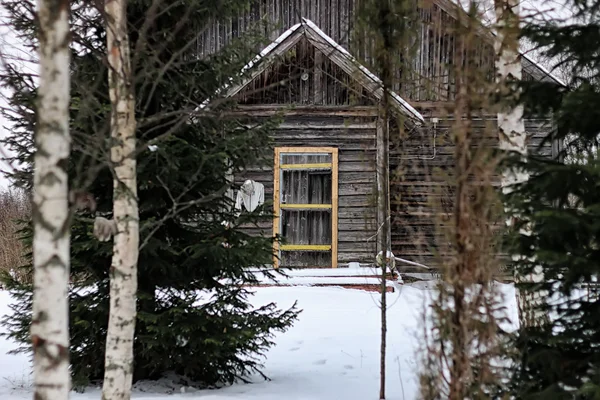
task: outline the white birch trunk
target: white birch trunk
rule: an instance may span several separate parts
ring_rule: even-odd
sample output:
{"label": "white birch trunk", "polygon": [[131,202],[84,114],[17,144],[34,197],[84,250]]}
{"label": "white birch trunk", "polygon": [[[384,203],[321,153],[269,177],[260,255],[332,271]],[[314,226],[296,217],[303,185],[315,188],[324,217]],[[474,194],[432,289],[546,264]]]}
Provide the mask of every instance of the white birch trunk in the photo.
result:
{"label": "white birch trunk", "polygon": [[[495,7],[497,23],[499,28],[495,46],[497,55],[496,64],[498,82],[502,96],[513,96],[507,84],[512,81],[522,79],[522,69],[519,54],[519,0],[495,0]],[[512,107],[503,106],[498,114],[498,123],[500,147],[503,150],[520,152],[524,157],[527,153],[526,135],[523,117],[523,106],[519,105]],[[533,324],[538,319],[535,315],[534,309],[543,299],[543,294],[535,296],[517,291],[517,300],[519,307],[519,317],[522,324]],[[501,186],[504,193],[510,193],[512,185],[526,181],[529,177],[527,172],[513,169],[503,171]],[[540,268],[528,276],[515,276],[515,281],[543,282],[543,273]],[[529,234],[529,230],[523,230],[522,234]]]}
{"label": "white birch trunk", "polygon": [[70,260],[69,251],[70,238],[69,229],[68,178],[66,169],[70,152],[69,119],[69,91],[70,87],[69,66],[69,2],[65,0],[52,1],[38,0],[40,82],[38,90],[37,127],[35,135],[35,145],[33,199],[33,224],[34,228],[33,249],[34,277],[33,309],[31,333],[34,356],[33,363],[35,399],[46,400],[59,400],[68,399],[70,389],[69,346],[68,291]]}
{"label": "white birch trunk", "polygon": [[33,257],[34,274],[33,311],[31,325],[31,336],[33,347],[33,371],[35,391],[34,398],[42,400],[61,400],[69,398],[70,384],[69,359],[69,308],[68,296],[69,274],[69,206],[67,165],[71,142],[69,132],[69,2],[65,0],[52,1],[38,0],[40,83],[38,90],[37,127],[35,138],[35,150],[33,184]]}
{"label": "white birch trunk", "polygon": [[136,151],[134,97],[126,16],[126,0],[106,0],[105,6],[109,71],[109,88],[112,107],[111,120],[111,135],[112,139],[111,156],[115,174],[113,201],[113,217],[117,230],[114,240],[112,264],[110,271],[110,312],[106,346],[105,369],[102,400],[130,399],[133,374],[133,350],[136,314],[137,269],[139,238],[139,220],[137,198],[136,167],[135,150]]}

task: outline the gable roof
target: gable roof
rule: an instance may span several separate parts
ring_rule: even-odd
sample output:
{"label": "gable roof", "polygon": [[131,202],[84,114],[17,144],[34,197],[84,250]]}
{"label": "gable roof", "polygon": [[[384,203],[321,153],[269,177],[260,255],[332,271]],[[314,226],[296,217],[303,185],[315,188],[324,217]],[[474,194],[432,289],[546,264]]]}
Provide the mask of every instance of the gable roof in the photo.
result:
{"label": "gable roof", "polygon": [[[235,86],[224,86],[220,92],[226,97],[232,97],[238,93],[276,61],[277,57],[282,55],[292,48],[304,37],[327,58],[364,87],[369,93],[379,100],[383,99],[383,82],[360,63],[346,50],[309,20],[304,17],[302,23],[296,24],[282,34],[269,45],[262,50],[255,58],[242,68],[241,73],[249,72],[248,76]],[[423,116],[405,100],[395,92],[390,91],[391,103],[393,107],[406,116],[414,123],[420,125],[425,121]],[[205,108],[210,104],[208,99],[199,108]]]}

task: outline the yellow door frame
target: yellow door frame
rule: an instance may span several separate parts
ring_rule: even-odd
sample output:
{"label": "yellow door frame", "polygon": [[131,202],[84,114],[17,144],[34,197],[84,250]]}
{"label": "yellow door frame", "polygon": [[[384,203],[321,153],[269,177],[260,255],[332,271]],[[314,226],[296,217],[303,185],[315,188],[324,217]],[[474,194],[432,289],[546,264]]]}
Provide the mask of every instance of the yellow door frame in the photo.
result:
{"label": "yellow door frame", "polygon": [[[273,233],[276,236],[281,233],[280,228],[281,210],[288,208],[316,209],[331,208],[331,233],[332,241],[331,245],[301,245],[303,246],[296,245],[280,246],[277,240],[274,244],[274,257],[273,261],[275,269],[279,267],[279,260],[280,250],[327,250],[331,249],[331,264],[332,268],[337,268],[338,262],[338,155],[338,148],[332,147],[275,147],[274,164],[274,210]],[[306,169],[331,168],[332,178],[332,201],[331,205],[310,205],[306,204],[281,206],[281,192],[280,187],[281,171],[287,169],[293,169],[300,168],[300,166],[284,165],[280,163],[281,155],[287,153],[312,154],[331,154],[332,160],[331,164],[327,163],[309,164],[302,164],[302,169]]]}

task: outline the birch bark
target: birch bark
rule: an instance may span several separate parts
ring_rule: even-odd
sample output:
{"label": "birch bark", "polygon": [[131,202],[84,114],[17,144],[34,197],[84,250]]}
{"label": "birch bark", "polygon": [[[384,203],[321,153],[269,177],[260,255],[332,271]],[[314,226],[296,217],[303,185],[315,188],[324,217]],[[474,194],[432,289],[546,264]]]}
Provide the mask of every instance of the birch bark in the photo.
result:
{"label": "birch bark", "polygon": [[[495,45],[497,56],[496,61],[497,77],[501,94],[504,100],[508,100],[514,95],[509,86],[511,81],[520,80],[522,76],[522,69],[519,54],[519,0],[495,0],[495,9],[498,28],[498,33]],[[508,151],[515,151],[527,156],[526,134],[523,117],[523,106],[519,104],[515,106],[502,105],[498,115],[498,124],[500,144],[500,149]],[[538,303],[543,300],[543,294],[536,295],[517,291],[517,301],[519,309],[519,316],[521,325],[530,325],[536,323],[535,309]],[[503,172],[501,185],[504,193],[510,193],[512,185],[526,181],[529,177],[526,171],[514,169],[508,169]],[[542,282],[544,277],[540,267],[535,269],[534,273],[524,276],[517,274],[514,281]],[[529,230],[523,230],[521,234],[528,234]]]}
{"label": "birch bark", "polygon": [[110,311],[106,346],[105,369],[102,400],[130,399],[133,374],[133,350],[136,314],[137,269],[139,238],[139,221],[137,197],[136,166],[135,151],[136,143],[135,132],[136,128],[134,96],[126,15],[126,0],[106,0],[105,9],[109,71],[109,91],[112,108],[111,119],[111,160],[114,167],[115,177],[113,188],[113,218],[116,224],[116,234],[114,238],[113,255],[110,273]]}
{"label": "birch bark", "polygon": [[40,84],[38,89],[37,128],[35,135],[35,144],[33,198],[33,225],[34,229],[33,248],[34,278],[33,309],[31,335],[33,348],[34,398],[41,400],[68,400],[70,388],[69,352],[68,289],[70,263],[69,250],[70,239],[69,230],[68,177],[66,169],[70,150],[69,119],[69,61],[69,2],[65,0],[38,0]]}

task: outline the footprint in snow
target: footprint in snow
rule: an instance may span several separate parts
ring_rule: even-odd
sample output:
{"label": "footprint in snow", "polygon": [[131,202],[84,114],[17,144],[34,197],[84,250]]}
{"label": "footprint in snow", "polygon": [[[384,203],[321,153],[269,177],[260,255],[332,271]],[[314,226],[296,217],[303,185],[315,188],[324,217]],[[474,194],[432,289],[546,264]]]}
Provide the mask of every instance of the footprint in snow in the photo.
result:
{"label": "footprint in snow", "polygon": [[344,369],[349,370],[355,369],[354,368],[353,366],[348,364],[349,365],[344,365]]}
{"label": "footprint in snow", "polygon": [[296,351],[300,349],[300,347],[294,347],[289,350],[290,351]]}
{"label": "footprint in snow", "polygon": [[321,359],[316,361],[312,364],[317,365],[322,365],[326,364],[327,360],[325,359]]}

